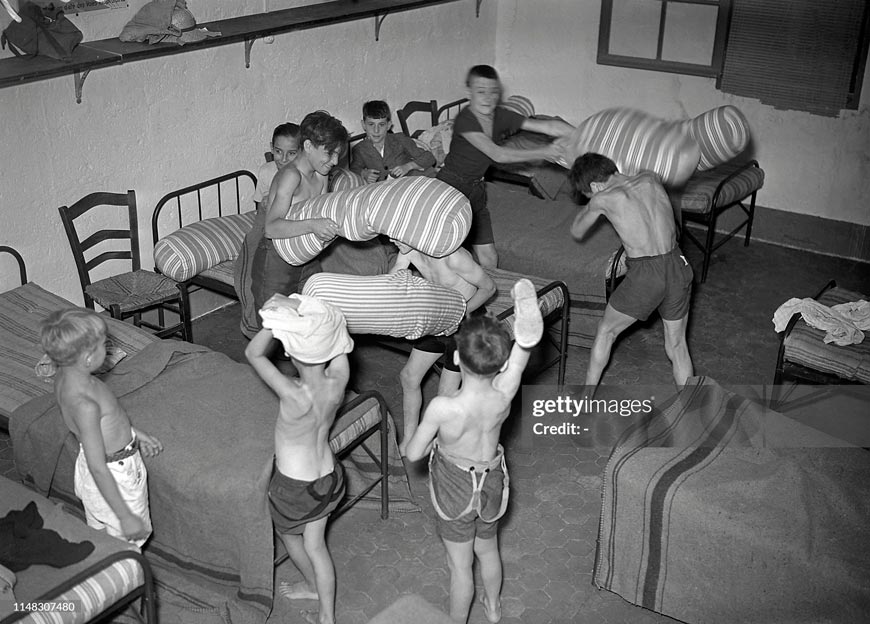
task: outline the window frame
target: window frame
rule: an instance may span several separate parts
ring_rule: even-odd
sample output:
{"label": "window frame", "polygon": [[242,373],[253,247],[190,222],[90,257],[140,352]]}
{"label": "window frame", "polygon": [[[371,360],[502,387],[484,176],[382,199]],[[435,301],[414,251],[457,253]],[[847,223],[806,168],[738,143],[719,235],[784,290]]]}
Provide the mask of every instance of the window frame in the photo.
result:
{"label": "window frame", "polygon": [[[727,40],[731,6],[731,0],[658,0],[662,3],[657,44],[656,58],[633,57],[609,53],[614,0],[601,0],[597,60],[598,64],[665,72],[718,78],[722,70]],[[667,9],[669,4],[688,4],[710,6],[718,6],[718,10],[711,63],[707,65],[661,60],[667,17]]]}

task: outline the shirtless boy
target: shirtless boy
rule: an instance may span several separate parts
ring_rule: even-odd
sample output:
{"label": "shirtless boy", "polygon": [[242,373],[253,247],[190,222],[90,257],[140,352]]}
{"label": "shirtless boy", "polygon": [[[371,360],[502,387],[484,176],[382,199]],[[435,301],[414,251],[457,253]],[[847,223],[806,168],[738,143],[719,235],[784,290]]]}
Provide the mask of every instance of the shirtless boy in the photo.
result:
{"label": "shirtless boy", "polygon": [[580,210],[572,225],[571,234],[581,240],[601,215],[610,221],[620,238],[626,253],[628,270],[623,282],[611,296],[596,332],[585,382],[588,386],[597,386],[609,359],[614,341],[618,335],[638,320],[646,320],[653,310],[658,309],[664,325],[665,351],[672,363],[674,381],[681,387],[694,372],[686,341],[686,333],[693,275],[691,267],[679,249],[674,213],[668,197],[658,178],[653,173],[645,172],[630,177],[620,173],[612,160],[599,154],[587,153],[576,159],[568,176],[576,199],[582,195],[590,198],[587,206]]}
{"label": "shirtless boy", "polygon": [[[466,302],[466,316],[471,315],[495,294],[496,286],[493,280],[474,260],[470,252],[461,247],[447,256],[437,258],[424,254],[398,241],[393,241],[400,250],[390,273],[408,269],[412,264],[426,280],[455,290],[461,294]],[[400,379],[403,391],[403,436],[399,446],[400,454],[405,455],[406,448],[418,425],[423,399],[421,385],[424,377],[430,368],[441,356],[445,355],[444,369],[439,382],[438,394],[450,394],[460,386],[460,372],[452,357],[455,344],[451,336],[426,336],[415,342],[408,360],[400,373]]]}
{"label": "shirtless boy", "polygon": [[428,406],[421,422],[407,448],[407,458],[415,462],[430,453],[430,493],[436,512],[436,526],[447,551],[450,573],[450,616],[457,622],[467,622],[474,591],[472,564],[477,555],[485,592],[481,599],[487,620],[497,623],[501,616],[502,565],[498,545],[498,520],[506,510],[508,499],[508,478],[503,449],[499,443],[500,429],[508,416],[532,347],[541,339],[543,324],[534,287],[528,280],[522,279],[512,289],[517,314],[514,332],[516,341],[512,347],[510,336],[499,320],[489,315],[480,315],[464,319],[456,335],[456,351],[453,356],[461,371],[462,380],[461,389],[453,395],[435,397]]}
{"label": "shirtless boy", "polygon": [[88,525],[141,547],[152,533],[147,486],[147,471],[141,455],[155,456],[164,448],[159,440],[133,427],[126,412],[106,384],[94,375],[106,358],[106,323],[95,311],[79,308],[69,308],[51,313],[42,325],[41,345],[56,367],[55,394],[64,422],[81,444],[75,467],[74,482],[76,495],[82,500]]}
{"label": "shirtless boy", "polygon": [[265,235],[256,250],[252,263],[252,289],[256,309],[260,309],[274,293],[287,295],[297,292],[309,276],[320,271],[319,261],[315,259],[302,266],[293,266],[282,259],[272,244],[272,239],[289,238],[312,233],[323,240],[331,240],[338,233],[338,225],[328,217],[302,220],[287,220],[286,216],[292,205],[325,193],[327,189],[327,177],[347,143],[348,134],[341,122],[324,111],[317,111],[307,115],[300,124],[301,151],[293,162],[280,169],[273,180],[266,203]]}
{"label": "shirtless boy", "polygon": [[[316,620],[306,614],[308,621],[331,624],[335,621],[335,570],[325,539],[327,519],[341,501],[346,489],[343,470],[332,454],[328,438],[338,408],[342,403],[349,374],[348,352],[353,348],[341,311],[314,298],[301,295],[276,295],[269,299],[261,312],[264,326],[248,344],[245,354],[254,369],[279,398],[279,412],[275,429],[275,465],[269,488],[269,505],[276,532],[280,535],[290,558],[303,576],[303,581],[293,585],[281,583],[280,593],[290,599],[314,599],[319,601],[319,616]],[[268,358],[273,336],[281,341],[299,374],[299,378],[289,378],[282,374]]]}

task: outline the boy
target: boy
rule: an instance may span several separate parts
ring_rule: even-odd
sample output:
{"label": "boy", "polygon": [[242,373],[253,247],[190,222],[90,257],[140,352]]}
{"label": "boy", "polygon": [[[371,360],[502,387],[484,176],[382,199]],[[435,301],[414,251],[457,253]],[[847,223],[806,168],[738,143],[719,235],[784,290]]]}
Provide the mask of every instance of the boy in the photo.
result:
{"label": "boy", "polygon": [[274,177],[280,169],[294,161],[299,152],[300,128],[297,124],[287,122],[279,125],[274,130],[270,147],[273,159],[260,166],[257,173],[257,183],[253,196],[256,209],[256,214],[252,228],[246,235],[235,264],[234,279],[235,289],[240,303],[241,311],[240,329],[246,337],[251,338],[259,330],[259,318],[252,291],[252,263],[254,254],[264,235],[265,215],[265,201],[268,197],[271,184]]}
{"label": "boy", "polygon": [[55,394],[64,422],[81,444],[75,467],[74,482],[76,495],[82,500],[88,525],[141,547],[152,533],[147,486],[147,471],[141,455],[155,456],[164,448],[159,440],[133,427],[124,409],[106,385],[94,375],[106,358],[106,323],[95,311],[79,308],[69,308],[51,313],[44,322],[41,331],[41,342],[44,350],[56,367]]}
{"label": "boy", "polygon": [[366,138],[353,147],[350,170],[362,176],[366,184],[384,180],[389,176],[396,178],[408,175],[434,174],[435,157],[432,153],[417,146],[413,139],[402,134],[394,134],[390,132],[392,128],[391,112],[387,103],[383,101],[369,101],[364,104],[362,111],[363,116],[362,123]]}
{"label": "boy", "polygon": [[312,233],[324,240],[330,240],[338,233],[338,225],[330,219],[324,218],[301,220],[289,220],[285,218],[292,205],[317,196],[326,192],[328,172],[337,164],[337,159],[347,142],[348,134],[341,122],[324,111],[317,111],[307,115],[300,124],[301,151],[293,162],[280,169],[273,180],[267,199],[264,230],[265,234],[255,252],[252,264],[252,289],[256,309],[261,309],[267,300],[275,293],[286,295],[298,292],[306,279],[312,274],[319,272],[320,268],[318,260],[314,259],[302,266],[293,266],[282,259],[272,244],[272,239],[292,237]]}
{"label": "boy", "polygon": [[[275,429],[275,465],[269,488],[269,503],[272,519],[291,559],[305,579],[294,585],[282,582],[280,592],[289,599],[315,599],[319,601],[319,624],[333,624],[335,617],[335,570],[325,539],[326,524],[330,513],[337,507],[345,493],[344,474],[340,463],[335,460],[327,440],[338,408],[342,403],[349,374],[348,353],[354,348],[340,310],[311,297],[274,295],[261,310],[264,327],[247,346],[245,354],[254,369],[279,398],[279,411]],[[281,340],[299,375],[297,379],[286,378],[267,358],[273,336]]]}
{"label": "boy", "polygon": [[270,146],[272,160],[261,165],[257,172],[257,183],[253,198],[257,211],[268,196],[272,180],[278,171],[295,160],[300,150],[300,137],[301,131],[298,124],[287,122],[279,125],[274,129]]}
{"label": "boy", "polygon": [[492,163],[514,163],[535,160],[559,161],[561,152],[554,143],[537,149],[524,150],[502,147],[500,143],[523,129],[556,137],[569,135],[575,128],[562,120],[542,120],[529,118],[497,106],[502,92],[500,80],[495,69],[487,65],[476,65],[469,70],[466,80],[469,103],[455,118],[450,149],[443,166],[435,177],[450,184],[467,196],[471,204],[473,217],[467,241],[472,247],[479,263],[486,268],[495,268],[498,262],[483,176]]}
{"label": "boy", "polygon": [[[420,252],[399,241],[393,241],[400,250],[390,273],[395,273],[414,265],[424,279],[455,290],[461,294],[466,302],[466,315],[472,314],[495,294],[496,286],[493,280],[474,260],[471,254],[463,248],[441,258],[436,258]],[[400,454],[405,456],[405,450],[417,427],[423,400],[421,384],[430,367],[444,354],[444,367],[439,383],[438,395],[448,394],[457,389],[460,380],[459,370],[452,357],[455,346],[452,336],[426,336],[415,342],[408,360],[400,373],[400,379],[403,391],[403,429],[402,440],[399,445]]]}
{"label": "boy", "polygon": [[625,249],[628,270],[623,282],[611,296],[596,332],[586,377],[586,385],[596,387],[610,356],[613,343],[618,335],[638,320],[646,320],[653,310],[658,309],[664,326],[665,351],[671,361],[675,383],[681,387],[694,372],[686,341],[686,331],[693,276],[691,267],[679,249],[674,213],[668,197],[658,178],[649,171],[630,177],[620,173],[612,160],[599,154],[587,153],[576,159],[568,176],[575,199],[579,201],[581,195],[590,198],[586,207],[580,210],[572,225],[571,234],[580,240],[602,214],[611,222]]}
{"label": "boy", "polygon": [[474,591],[472,567],[474,556],[478,557],[485,592],[481,599],[487,620],[497,623],[501,616],[500,594],[502,581],[502,570],[497,537],[498,521],[506,509],[508,498],[508,478],[503,449],[498,441],[501,427],[508,416],[532,347],[541,339],[543,325],[534,287],[527,279],[516,282],[512,292],[516,308],[515,343],[512,348],[508,331],[492,316],[482,315],[464,319],[456,336],[457,350],[453,356],[461,371],[462,384],[458,394],[434,397],[426,410],[422,421],[407,449],[408,460],[415,461],[430,453],[430,492],[436,512],[436,524],[448,555],[450,574],[450,616],[456,621],[466,623]]}

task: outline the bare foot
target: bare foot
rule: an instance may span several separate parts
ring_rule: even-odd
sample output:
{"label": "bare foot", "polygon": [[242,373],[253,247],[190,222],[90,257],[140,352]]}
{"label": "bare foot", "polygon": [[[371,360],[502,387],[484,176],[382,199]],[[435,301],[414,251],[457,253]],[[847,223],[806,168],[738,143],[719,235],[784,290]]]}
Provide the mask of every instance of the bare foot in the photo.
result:
{"label": "bare foot", "polygon": [[500,601],[497,601],[495,607],[490,607],[490,606],[485,595],[480,598],[484,611],[484,613],[488,621],[494,624],[500,621],[502,615]]}
{"label": "bare foot", "polygon": [[319,616],[319,612],[316,610],[301,610],[300,612],[307,623],[312,624],[321,624]]}
{"label": "bare foot", "polygon": [[535,289],[532,283],[527,279],[519,279],[512,288],[515,312],[514,337],[518,345],[524,348],[530,348],[534,346],[540,341],[543,331],[543,323]]}
{"label": "bare foot", "polygon": [[316,591],[312,591],[304,580],[291,585],[289,582],[281,582],[279,586],[279,593],[284,597],[290,600],[307,599],[318,600],[319,596]]}

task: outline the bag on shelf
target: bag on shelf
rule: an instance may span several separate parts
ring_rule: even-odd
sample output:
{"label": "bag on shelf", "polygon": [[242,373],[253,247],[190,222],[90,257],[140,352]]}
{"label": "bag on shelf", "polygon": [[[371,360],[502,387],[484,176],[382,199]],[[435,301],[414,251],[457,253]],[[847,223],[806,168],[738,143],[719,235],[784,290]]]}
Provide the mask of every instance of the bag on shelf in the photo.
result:
{"label": "bag on shelf", "polygon": [[74,49],[83,40],[83,34],[63,13],[44,10],[38,6],[23,0],[19,7],[20,22],[12,21],[0,36],[0,44],[4,49],[8,43],[10,50],[17,56],[43,56],[62,61],[69,61]]}

